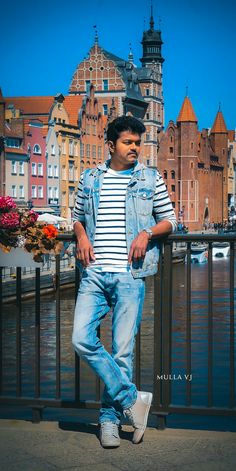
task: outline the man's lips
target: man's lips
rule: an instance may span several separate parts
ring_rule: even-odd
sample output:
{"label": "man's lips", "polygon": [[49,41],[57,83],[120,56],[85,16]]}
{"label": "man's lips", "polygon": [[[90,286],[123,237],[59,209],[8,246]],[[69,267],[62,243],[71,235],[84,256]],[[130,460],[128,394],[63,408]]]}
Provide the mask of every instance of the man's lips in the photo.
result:
{"label": "man's lips", "polygon": [[137,154],[132,152],[132,153],[127,154],[130,155],[137,157]]}

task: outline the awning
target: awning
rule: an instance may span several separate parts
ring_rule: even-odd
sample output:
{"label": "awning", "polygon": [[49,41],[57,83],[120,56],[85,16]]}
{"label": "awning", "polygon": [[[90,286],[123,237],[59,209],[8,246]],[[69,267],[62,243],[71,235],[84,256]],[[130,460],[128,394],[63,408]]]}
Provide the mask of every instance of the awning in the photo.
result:
{"label": "awning", "polygon": [[55,213],[55,210],[53,208],[49,207],[42,207],[38,208],[36,207],[32,207],[32,210],[38,213]]}

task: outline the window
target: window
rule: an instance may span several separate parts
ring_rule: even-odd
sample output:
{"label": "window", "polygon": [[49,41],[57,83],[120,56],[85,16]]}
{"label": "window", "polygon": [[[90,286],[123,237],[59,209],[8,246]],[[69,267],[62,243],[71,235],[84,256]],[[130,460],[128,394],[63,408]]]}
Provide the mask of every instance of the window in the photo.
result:
{"label": "window", "polygon": [[174,150],[173,147],[169,147],[169,150],[170,154],[173,154]]}
{"label": "window", "polygon": [[20,141],[19,139],[11,138],[7,138],[6,141],[6,146],[10,147],[19,148],[20,146]]}
{"label": "window", "polygon": [[86,144],[86,157],[90,157],[90,144]]}
{"label": "window", "polygon": [[70,181],[74,181],[74,165],[70,163],[69,166],[69,179]]}
{"label": "window", "polygon": [[65,155],[66,153],[66,141],[64,140],[62,140],[62,154]]}
{"label": "window", "polygon": [[146,96],[149,96],[150,95],[150,91],[147,87],[146,89]]}
{"label": "window", "polygon": [[172,205],[174,209],[175,207],[175,202],[172,201]]}
{"label": "window", "polygon": [[38,176],[43,176],[43,164],[42,163],[38,163]]}
{"label": "window", "polygon": [[11,174],[17,174],[17,162],[16,161],[12,161],[12,165]]}
{"label": "window", "polygon": [[171,191],[174,192],[175,192],[175,185],[171,185]]}
{"label": "window", "polygon": [[92,125],[92,133],[95,137],[96,135],[96,125]]}
{"label": "window", "polygon": [[31,190],[31,197],[33,198],[37,198],[37,190],[36,185],[32,185]]}
{"label": "window", "polygon": [[37,168],[36,163],[32,163],[31,166],[31,174],[32,176],[36,176],[37,174]]}
{"label": "window", "polygon": [[43,198],[43,186],[38,186],[38,198]]}
{"label": "window", "polygon": [[59,174],[58,173],[58,165],[54,165],[54,177],[57,178],[58,178]]}
{"label": "window", "polygon": [[96,145],[93,145],[92,148],[92,157],[95,158],[96,158]]}
{"label": "window", "polygon": [[74,205],[74,189],[70,188],[69,191],[69,207],[73,207]]}
{"label": "window", "polygon": [[75,155],[73,153],[73,140],[69,140],[69,155],[71,156]]}
{"label": "window", "polygon": [[48,196],[51,200],[53,197],[53,189],[54,188],[50,187],[48,189]]}
{"label": "window", "polygon": [[80,145],[80,157],[84,157],[84,145],[82,142]]}
{"label": "window", "polygon": [[102,146],[98,146],[98,159],[101,159],[102,157]]}
{"label": "window", "polygon": [[74,142],[74,156],[78,157],[78,143],[76,142]]}
{"label": "window", "polygon": [[19,162],[19,173],[20,175],[24,175],[24,162]]}
{"label": "window", "polygon": [[52,177],[53,176],[52,171],[52,166],[50,163],[48,166],[48,177]]}
{"label": "window", "polygon": [[166,170],[165,169],[163,176],[164,174],[164,179],[167,179],[168,175]]}
{"label": "window", "polygon": [[62,192],[62,206],[66,206],[66,192]]}
{"label": "window", "polygon": [[52,144],[51,147],[51,155],[53,155],[54,157],[55,153],[55,144]]}
{"label": "window", "polygon": [[104,91],[108,90],[108,81],[109,80],[105,79],[103,81],[103,89]]}
{"label": "window", "polygon": [[194,164],[192,160],[190,163],[190,168],[193,168],[194,166]]}
{"label": "window", "polygon": [[171,172],[171,179],[175,179],[175,172],[173,169]]}
{"label": "window", "polygon": [[146,161],[148,167],[150,164],[150,159],[148,159]]}
{"label": "window", "polygon": [[33,153],[36,154],[40,154],[41,156],[41,148],[39,144],[35,144],[33,149]]}
{"label": "window", "polygon": [[74,169],[74,180],[77,181],[78,181],[78,169],[76,166]]}
{"label": "window", "polygon": [[149,120],[149,115],[150,117],[149,113],[146,113],[146,119]]}
{"label": "window", "polygon": [[192,190],[194,186],[194,183],[195,182],[191,181],[191,186]]}
{"label": "window", "polygon": [[146,133],[146,141],[149,141],[150,139],[150,133]]}
{"label": "window", "polygon": [[89,94],[90,90],[90,82],[91,84],[90,80],[86,80],[86,93]]}
{"label": "window", "polygon": [[90,135],[90,125],[88,124],[86,124],[86,134],[89,135]]}
{"label": "window", "polygon": [[193,141],[192,143],[191,141],[191,149],[193,149],[194,145]]}
{"label": "window", "polygon": [[64,166],[62,166],[62,180],[66,180],[66,167]]}
{"label": "window", "polygon": [[19,198],[24,198],[24,185],[20,185],[19,188]]}
{"label": "window", "polygon": [[107,104],[103,104],[103,115],[107,116],[108,114],[108,105]]}
{"label": "window", "polygon": [[12,185],[11,188],[11,195],[14,199],[15,198],[17,197],[16,186],[17,185]]}
{"label": "window", "polygon": [[53,196],[54,199],[58,199],[58,187],[54,187]]}

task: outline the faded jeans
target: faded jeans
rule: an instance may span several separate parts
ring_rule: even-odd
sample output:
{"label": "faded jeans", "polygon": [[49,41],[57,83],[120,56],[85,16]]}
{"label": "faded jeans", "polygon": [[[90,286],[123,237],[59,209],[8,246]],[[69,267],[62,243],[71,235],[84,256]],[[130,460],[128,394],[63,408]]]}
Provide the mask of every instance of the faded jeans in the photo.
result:
{"label": "faded jeans", "polygon": [[[145,290],[145,282],[143,278],[134,279],[130,272],[111,273],[90,269],[84,269],[76,302],[72,342],[75,350],[80,357],[87,362],[97,375],[101,378],[105,385],[102,400],[102,406],[100,410],[99,423],[110,421],[119,425],[123,410],[129,408],[135,403],[137,396],[137,388],[132,381],[133,359],[134,341],[141,321]],[[112,354],[108,353],[98,338],[97,330],[102,320],[106,315],[112,307]]]}

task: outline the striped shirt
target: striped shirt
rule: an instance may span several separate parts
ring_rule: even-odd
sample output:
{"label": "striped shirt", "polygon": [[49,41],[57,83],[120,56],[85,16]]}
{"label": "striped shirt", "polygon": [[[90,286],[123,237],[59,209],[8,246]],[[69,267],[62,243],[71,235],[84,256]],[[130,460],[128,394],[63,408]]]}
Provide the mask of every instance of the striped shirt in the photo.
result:
{"label": "striped shirt", "polygon": [[[98,268],[104,271],[120,272],[130,270],[128,263],[128,257],[126,240],[125,219],[125,209],[126,189],[132,174],[132,169],[121,171],[116,171],[109,168],[104,175],[103,184],[101,189],[96,226],[96,231],[94,241],[94,253],[96,258],[95,262],[91,263],[90,267]],[[153,210],[156,216],[157,221],[168,218],[175,230],[176,220],[172,205],[163,180],[158,174],[153,203]],[[77,196],[74,211],[73,221],[85,222],[84,209],[83,184],[83,173],[79,182]]]}

